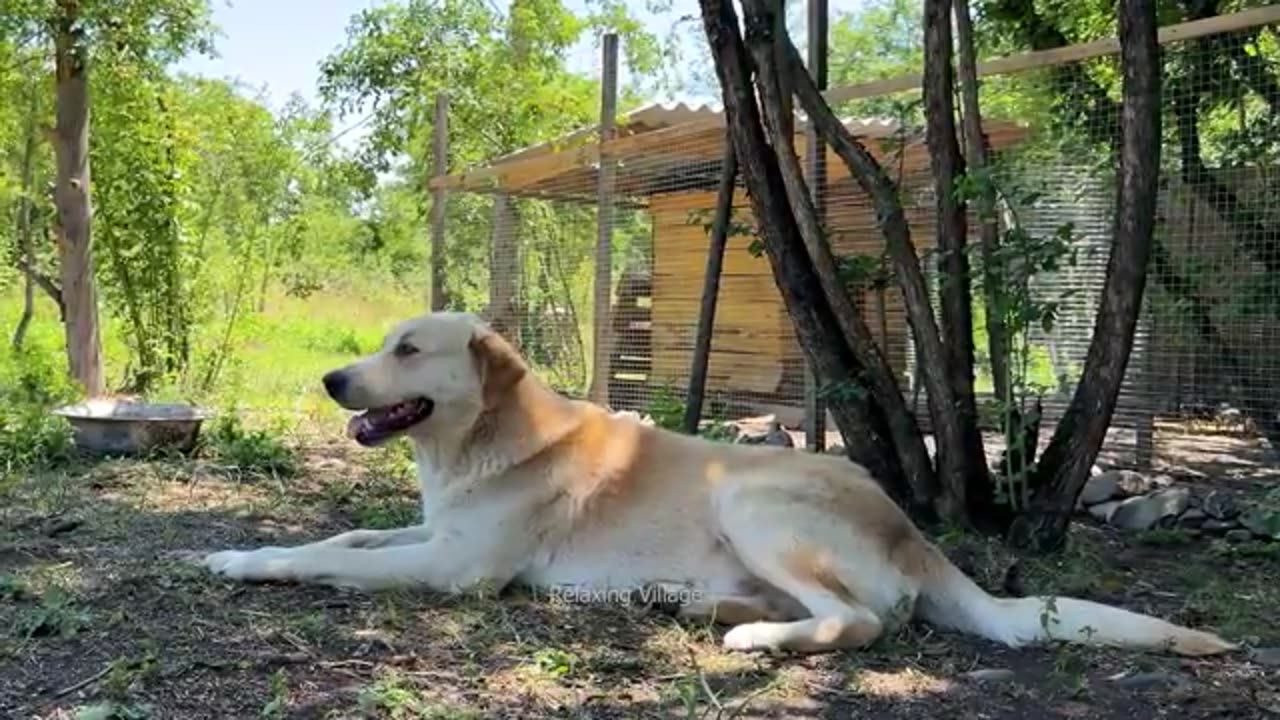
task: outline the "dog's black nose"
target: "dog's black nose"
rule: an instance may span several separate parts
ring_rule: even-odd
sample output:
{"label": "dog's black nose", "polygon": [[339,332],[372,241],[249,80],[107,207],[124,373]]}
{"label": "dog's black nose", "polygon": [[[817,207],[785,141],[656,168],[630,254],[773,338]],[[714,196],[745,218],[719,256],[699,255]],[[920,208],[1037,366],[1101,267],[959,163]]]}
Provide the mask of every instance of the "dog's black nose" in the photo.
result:
{"label": "dog's black nose", "polygon": [[323,376],[322,381],[327,392],[334,400],[338,400],[348,384],[348,377],[342,370],[336,370],[328,373]]}

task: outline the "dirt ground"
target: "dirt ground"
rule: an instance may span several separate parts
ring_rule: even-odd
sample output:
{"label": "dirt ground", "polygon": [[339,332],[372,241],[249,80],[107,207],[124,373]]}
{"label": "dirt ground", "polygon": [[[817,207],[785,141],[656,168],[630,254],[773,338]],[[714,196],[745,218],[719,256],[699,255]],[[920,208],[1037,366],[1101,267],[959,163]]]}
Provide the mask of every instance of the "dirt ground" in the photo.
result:
{"label": "dirt ground", "polygon": [[[915,625],[863,652],[797,657],[725,653],[718,646],[723,629],[679,624],[661,612],[626,606],[569,607],[515,592],[496,599],[404,593],[365,594],[285,585],[244,585],[216,579],[180,558],[179,552],[304,542],[354,527],[384,527],[414,520],[416,499],[406,459],[394,451],[364,451],[341,442],[309,451],[303,473],[294,479],[252,477],[197,461],[109,461],[23,480],[0,495],[0,713],[5,718],[696,718],[1233,718],[1280,717],[1280,653],[1192,661],[1119,652],[1053,647],[1016,651]],[[1088,597],[1219,631],[1252,647],[1280,647],[1280,549],[1163,531],[1125,537],[1095,525],[1079,524],[1062,556],[1016,564],[998,545],[940,539],[956,560],[993,592],[1047,592]],[[1256,492],[1246,481],[1233,483],[1241,493]]]}

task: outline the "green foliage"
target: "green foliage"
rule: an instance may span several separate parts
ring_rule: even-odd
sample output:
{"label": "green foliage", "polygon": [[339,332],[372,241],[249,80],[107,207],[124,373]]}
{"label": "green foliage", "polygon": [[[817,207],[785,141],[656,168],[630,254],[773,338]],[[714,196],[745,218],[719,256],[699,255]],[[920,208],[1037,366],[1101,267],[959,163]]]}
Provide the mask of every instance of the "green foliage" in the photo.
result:
{"label": "green foliage", "polygon": [[668,430],[680,430],[683,424],[686,402],[673,391],[670,386],[662,386],[653,392],[642,412],[653,418],[655,425]]}
{"label": "green foliage", "polygon": [[75,392],[64,371],[39,347],[30,346],[22,350],[9,350],[0,362],[0,476],[13,471],[52,467],[70,460],[74,453],[71,428],[63,419],[49,413],[54,407],[73,400]]}
{"label": "green foliage", "polygon": [[205,442],[218,462],[240,473],[255,475],[280,476],[288,477],[297,473],[300,468],[294,451],[280,439],[278,434],[262,429],[246,429],[237,414],[227,413],[216,418],[208,432],[203,435]]}
{"label": "green foliage", "polygon": [[[1033,343],[1033,335],[1052,332],[1065,304],[1076,291],[1069,288],[1049,296],[1035,284],[1037,278],[1075,265],[1078,258],[1077,242],[1071,222],[1059,225],[1053,232],[1041,235],[1030,232],[1021,220],[1020,213],[1036,204],[1042,195],[1033,191],[1017,193],[1018,181],[995,166],[956,177],[954,192],[958,199],[976,204],[982,197],[997,198],[997,208],[1005,214],[997,246],[988,258],[980,257],[981,244],[970,244],[966,250],[978,257],[972,265],[977,271],[972,279],[979,291],[974,295],[990,300],[981,304],[981,314],[996,313],[1001,317],[1006,333],[1005,348],[989,348],[990,353],[1000,352],[1009,359],[1005,383],[1011,393],[1006,405],[995,407],[1008,448],[1021,447],[1021,437],[1033,419],[1028,410],[1028,400],[1053,390],[1055,386],[1038,382],[1031,372],[1033,360],[1038,350]],[[1032,460],[1013,451],[1003,478],[997,478],[997,500],[1019,510],[1029,501],[1027,479]],[[953,282],[952,278],[943,277],[942,282]],[[981,220],[999,220],[992,216]]]}
{"label": "green foliage", "polygon": [[543,673],[557,679],[564,678],[572,674],[579,663],[578,657],[571,652],[557,648],[545,648],[538,651],[533,657],[533,663],[536,668]]}
{"label": "green foliage", "polygon": [[19,617],[16,630],[19,635],[28,639],[39,637],[54,636],[68,638],[76,635],[88,625],[90,618],[89,613],[78,606],[73,596],[59,589],[53,589],[43,594],[37,604],[26,608]]}
{"label": "green foliage", "polygon": [[111,701],[103,701],[94,704],[78,707],[74,716],[74,720],[144,720],[153,717],[153,709],[150,705],[126,703]]}
{"label": "green foliage", "polygon": [[186,280],[194,258],[183,253],[179,224],[180,180],[175,119],[168,109],[170,92],[163,78],[156,78],[150,67],[135,65],[122,57],[98,70],[102,83],[94,98],[100,99],[94,114],[96,142],[91,146],[95,211],[94,236],[110,280],[102,284],[104,301],[121,317],[127,328],[133,366],[125,383],[136,392],[147,392],[158,382],[186,367],[190,355],[192,299],[186,289]]}
{"label": "green foliage", "polygon": [[[669,386],[662,386],[655,390],[641,412],[651,418],[655,426],[669,430],[682,432],[687,400],[682,398]],[[699,437],[718,442],[732,442],[736,436],[736,428],[730,423],[715,419],[708,420],[704,418],[699,427],[698,433]]]}
{"label": "green foliage", "polygon": [[[919,72],[923,65],[923,49],[920,29],[923,23],[922,4],[908,0],[874,0],[851,12],[841,12],[831,22],[829,32],[829,77],[832,86],[862,83]],[[850,110],[863,117],[899,117],[901,113],[894,98],[885,96],[861,100],[842,110]],[[919,121],[924,118],[917,106],[911,114],[911,120]]]}

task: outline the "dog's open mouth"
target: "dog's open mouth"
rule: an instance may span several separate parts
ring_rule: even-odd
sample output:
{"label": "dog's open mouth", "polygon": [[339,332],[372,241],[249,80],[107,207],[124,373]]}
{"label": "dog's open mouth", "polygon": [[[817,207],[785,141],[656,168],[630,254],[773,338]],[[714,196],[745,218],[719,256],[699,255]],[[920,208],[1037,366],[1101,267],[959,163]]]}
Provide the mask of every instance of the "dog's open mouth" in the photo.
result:
{"label": "dog's open mouth", "polygon": [[362,445],[369,446],[376,446],[430,417],[434,407],[434,402],[427,398],[418,398],[390,406],[369,409],[352,417],[349,421],[347,430],[349,435]]}

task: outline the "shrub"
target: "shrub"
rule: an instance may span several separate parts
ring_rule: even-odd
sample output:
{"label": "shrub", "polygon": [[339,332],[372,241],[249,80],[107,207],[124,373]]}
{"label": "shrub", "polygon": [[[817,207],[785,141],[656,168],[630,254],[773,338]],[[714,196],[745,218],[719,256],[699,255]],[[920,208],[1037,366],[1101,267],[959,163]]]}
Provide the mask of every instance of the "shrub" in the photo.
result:
{"label": "shrub", "polygon": [[58,405],[73,401],[76,394],[73,385],[49,354],[33,348],[10,350],[0,365],[0,472],[52,467],[69,460],[74,454],[72,430],[65,420],[49,412]]}
{"label": "shrub", "polygon": [[277,433],[261,429],[246,429],[238,416],[232,411],[214,420],[204,441],[214,457],[221,463],[239,472],[262,475],[291,476],[298,472],[298,462],[294,451],[279,438]]}

